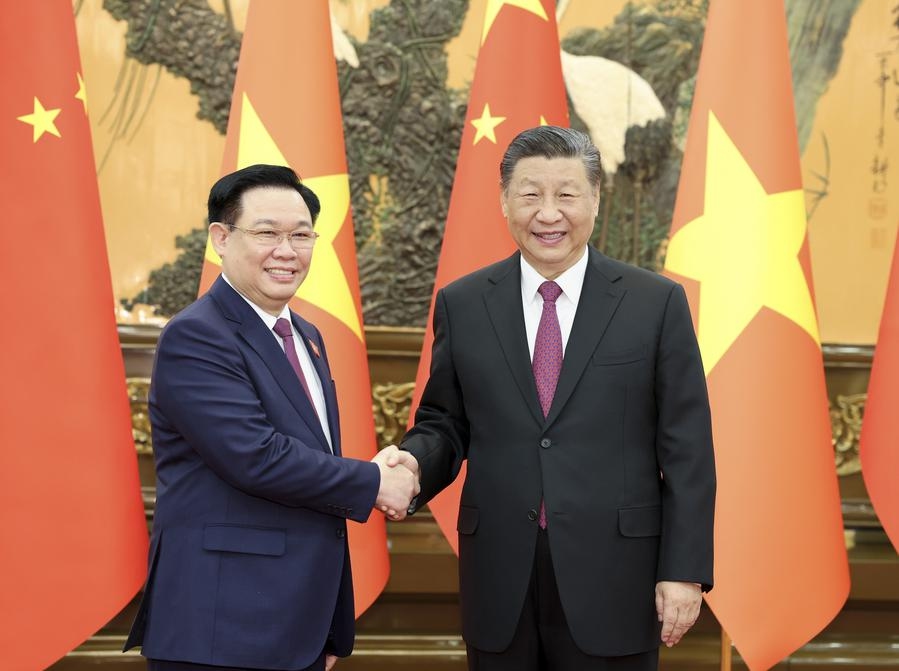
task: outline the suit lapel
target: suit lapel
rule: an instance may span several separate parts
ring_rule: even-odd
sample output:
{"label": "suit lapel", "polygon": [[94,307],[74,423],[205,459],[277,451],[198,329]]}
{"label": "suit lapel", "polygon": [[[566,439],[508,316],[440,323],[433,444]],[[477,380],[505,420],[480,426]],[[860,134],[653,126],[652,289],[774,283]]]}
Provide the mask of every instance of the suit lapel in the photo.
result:
{"label": "suit lapel", "polygon": [[621,276],[616,273],[610,272],[603,256],[593,249],[588,247],[589,259],[575,318],[568,341],[558,382],[550,411],[546,419],[547,424],[554,421],[569,398],[589,362],[625,293],[623,289],[612,284]]}
{"label": "suit lapel", "polygon": [[338,403],[336,391],[331,375],[324,348],[319,344],[320,340],[318,334],[310,324],[292,312],[292,318],[294,325],[301,337],[302,343],[308,352],[322,387],[334,455],[340,455],[340,441]]}
{"label": "suit lapel", "polygon": [[260,357],[277,383],[326,451],[330,451],[319,420],[296,375],[286,358],[274,335],[270,333],[265,324],[240,295],[219,276],[208,292],[222,308],[225,317],[236,324],[236,332]]}
{"label": "suit lapel", "polygon": [[489,279],[491,285],[483,295],[487,311],[508,365],[519,389],[529,409],[539,423],[543,425],[544,419],[539,403],[536,385],[534,380],[526,334],[522,304],[519,254],[518,252],[504,262],[500,263]]}

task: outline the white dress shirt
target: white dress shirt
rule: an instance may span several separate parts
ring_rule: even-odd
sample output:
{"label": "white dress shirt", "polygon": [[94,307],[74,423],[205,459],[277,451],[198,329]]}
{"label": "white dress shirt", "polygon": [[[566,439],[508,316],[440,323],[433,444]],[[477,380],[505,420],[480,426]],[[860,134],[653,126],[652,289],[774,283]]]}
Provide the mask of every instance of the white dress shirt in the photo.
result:
{"label": "white dress shirt", "polygon": [[[571,331],[584,281],[588,259],[586,246],[582,257],[571,267],[554,280],[563,291],[555,303],[562,338],[563,358]],[[526,261],[523,254],[520,258],[522,301],[527,338],[531,360],[533,360],[535,342],[538,328],[543,309],[543,299],[538,292],[538,287],[547,280]]]}
{"label": "white dress shirt", "polygon": [[264,322],[272,336],[283,350],[284,346],[283,339],[274,332],[274,326],[279,318],[285,318],[290,324],[293,335],[295,347],[301,367],[307,383],[314,407],[330,449],[333,453],[333,447],[322,384],[313,364],[304,339],[302,335],[298,333],[291,319],[289,308],[285,305],[280,315],[276,317],[268,313],[251,301],[232,285],[226,276],[222,274],[223,279],[242,297]]}

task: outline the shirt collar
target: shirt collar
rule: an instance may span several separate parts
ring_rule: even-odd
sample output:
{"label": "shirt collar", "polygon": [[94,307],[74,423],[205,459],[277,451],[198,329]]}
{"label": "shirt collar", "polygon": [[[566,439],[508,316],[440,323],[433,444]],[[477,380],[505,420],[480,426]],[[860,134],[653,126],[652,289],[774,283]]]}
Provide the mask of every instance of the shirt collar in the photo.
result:
{"label": "shirt collar", "polygon": [[[579,260],[572,266],[559,275],[554,281],[559,285],[563,293],[568,299],[577,304],[582,289],[588,261],[588,254],[585,246],[584,252]],[[520,258],[522,294],[529,302],[537,299],[539,286],[547,280],[537,270],[527,262],[522,254]]]}
{"label": "shirt collar", "polygon": [[271,331],[279,318],[286,318],[293,328],[289,307],[285,304],[279,316],[273,316],[254,303],[238,290],[230,281],[223,272],[221,277],[235,290],[259,316]]}

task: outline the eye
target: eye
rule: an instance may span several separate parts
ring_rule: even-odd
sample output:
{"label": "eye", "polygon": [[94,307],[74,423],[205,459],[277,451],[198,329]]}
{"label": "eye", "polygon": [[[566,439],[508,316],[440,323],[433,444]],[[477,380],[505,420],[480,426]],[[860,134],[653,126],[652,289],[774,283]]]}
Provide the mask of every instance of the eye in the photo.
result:
{"label": "eye", "polygon": [[258,230],[254,232],[255,237],[260,241],[269,242],[275,242],[279,240],[280,236],[279,232],[274,230],[264,229],[262,230]]}
{"label": "eye", "polygon": [[291,242],[308,242],[314,238],[314,234],[309,231],[298,231],[290,234],[290,238]]}

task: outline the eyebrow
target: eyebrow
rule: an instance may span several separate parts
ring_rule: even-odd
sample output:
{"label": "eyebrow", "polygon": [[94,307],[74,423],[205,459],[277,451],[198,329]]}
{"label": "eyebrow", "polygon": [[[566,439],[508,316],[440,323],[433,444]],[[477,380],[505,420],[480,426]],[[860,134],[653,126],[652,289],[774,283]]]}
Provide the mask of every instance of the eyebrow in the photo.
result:
{"label": "eyebrow", "polygon": [[[526,185],[535,185],[539,184],[539,182],[527,176],[522,176],[520,182],[521,184]],[[559,184],[562,186],[566,186],[576,184],[578,180],[574,179],[565,179]]]}
{"label": "eyebrow", "polygon": [[[272,226],[278,226],[278,224],[275,220],[263,218],[264,219],[258,219],[252,222],[251,226],[267,225]],[[305,220],[298,220],[296,223],[296,227],[299,228],[305,227],[312,228],[313,226],[311,221]]]}

